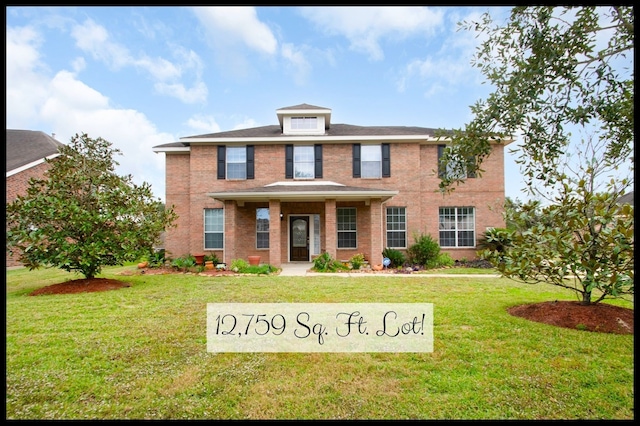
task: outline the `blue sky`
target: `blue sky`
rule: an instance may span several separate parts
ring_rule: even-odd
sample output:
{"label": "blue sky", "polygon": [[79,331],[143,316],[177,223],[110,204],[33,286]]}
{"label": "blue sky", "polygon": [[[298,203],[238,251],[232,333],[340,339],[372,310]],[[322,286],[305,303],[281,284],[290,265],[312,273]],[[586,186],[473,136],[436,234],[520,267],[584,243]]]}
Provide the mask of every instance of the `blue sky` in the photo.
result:
{"label": "blue sky", "polygon": [[[471,119],[470,106],[492,92],[481,73],[469,63],[481,39],[475,34],[458,28],[457,23],[490,12],[495,19],[506,18],[510,9],[495,7],[308,7],[6,7],[6,128],[40,130],[66,144],[77,132],[108,140],[124,155],[116,157],[119,175],[131,174],[137,184],[149,182],[156,196],[164,200],[165,185],[164,154],[155,154],[151,147],[193,135],[251,127],[277,124],[276,109],[306,103],[332,109],[332,124],[416,126],[436,128],[460,128]],[[507,147],[505,163],[506,196],[526,200],[520,171],[508,149],[516,147],[515,142]]]}

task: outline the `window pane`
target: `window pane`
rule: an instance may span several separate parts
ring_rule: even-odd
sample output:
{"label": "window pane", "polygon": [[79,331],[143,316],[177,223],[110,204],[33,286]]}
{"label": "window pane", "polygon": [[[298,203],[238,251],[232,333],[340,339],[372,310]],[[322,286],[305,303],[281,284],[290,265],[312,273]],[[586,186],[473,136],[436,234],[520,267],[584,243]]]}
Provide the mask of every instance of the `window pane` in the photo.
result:
{"label": "window pane", "polygon": [[227,179],[246,179],[246,166],[244,163],[240,164],[228,163],[227,166]]}
{"label": "window pane", "polygon": [[337,219],[338,241],[338,248],[357,248],[357,239],[356,226],[357,222],[356,213],[356,208],[348,207],[350,208],[337,208]]}
{"label": "window pane", "polygon": [[472,207],[441,207],[439,210],[439,231],[440,245],[443,247],[475,247],[475,209]]}
{"label": "window pane", "polygon": [[224,222],[223,209],[204,209],[204,249],[223,249],[223,242],[224,238],[223,229]]}
{"label": "window pane", "polygon": [[223,249],[223,234],[221,233],[209,233],[205,234],[205,249]]}
{"label": "window pane", "polygon": [[260,249],[265,248],[269,248],[269,233],[259,232],[256,237],[257,244],[257,248]]}
{"label": "window pane", "polygon": [[234,163],[246,163],[246,147],[229,147],[226,149],[227,157],[227,162]]}
{"label": "window pane", "polygon": [[314,155],[314,146],[294,146],[294,178],[314,178],[315,174]]}
{"label": "window pane", "polygon": [[381,178],[381,162],[369,162],[361,161],[361,177],[366,178]]}
{"label": "window pane", "polygon": [[455,231],[441,231],[439,232],[440,240],[440,245],[443,247],[455,247]]}
{"label": "window pane", "polygon": [[257,231],[269,232],[269,208],[256,208],[256,217]]}
{"label": "window pane", "polygon": [[320,254],[320,216],[319,214],[314,214],[316,215],[313,215],[314,236],[313,253],[311,254]]}
{"label": "window pane", "polygon": [[382,160],[381,145],[361,145],[361,177],[366,178],[381,178],[381,168]]}
{"label": "window pane", "polygon": [[269,248],[269,208],[256,208],[256,248]]}
{"label": "window pane", "polygon": [[338,233],[338,248],[355,248],[357,247],[356,238],[356,233],[354,232],[342,232]]}
{"label": "window pane", "polygon": [[227,176],[228,179],[246,179],[246,147],[228,147],[226,150]]}
{"label": "window pane", "polygon": [[403,207],[387,207],[387,246],[397,248],[406,248],[406,209]]}
{"label": "window pane", "polygon": [[222,232],[223,228],[223,209],[205,209],[205,232],[213,232],[215,231]]}

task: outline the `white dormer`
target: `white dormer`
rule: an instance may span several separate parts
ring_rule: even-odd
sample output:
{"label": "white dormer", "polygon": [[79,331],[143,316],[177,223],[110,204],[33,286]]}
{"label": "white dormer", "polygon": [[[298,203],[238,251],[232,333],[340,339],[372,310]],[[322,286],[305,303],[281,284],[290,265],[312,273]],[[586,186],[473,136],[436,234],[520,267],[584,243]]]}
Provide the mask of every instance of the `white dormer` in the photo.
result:
{"label": "white dormer", "polygon": [[304,104],[282,108],[276,111],[283,135],[323,135],[330,126],[331,109]]}

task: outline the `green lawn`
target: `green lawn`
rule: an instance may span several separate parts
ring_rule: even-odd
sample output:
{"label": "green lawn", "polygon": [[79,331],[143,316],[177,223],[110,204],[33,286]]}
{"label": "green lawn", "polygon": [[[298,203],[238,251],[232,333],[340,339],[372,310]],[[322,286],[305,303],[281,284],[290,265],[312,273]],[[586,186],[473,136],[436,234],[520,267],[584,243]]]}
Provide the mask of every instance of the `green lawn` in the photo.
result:
{"label": "green lawn", "polygon": [[[129,267],[107,268],[102,276],[130,282],[133,286],[114,291],[68,295],[27,296],[37,288],[79,276],[56,270],[28,271],[24,269],[7,271],[6,300],[6,419],[634,419],[634,363],[633,336],[596,333],[559,328],[510,316],[505,310],[512,305],[551,300],[575,300],[573,293],[548,285],[524,285],[504,278],[430,277],[290,277],[268,276],[204,277],[193,275],[118,275]],[[394,303],[417,302],[434,304],[434,352],[428,353],[208,353],[206,349],[206,304],[217,302],[291,302]],[[630,302],[614,301],[623,306],[633,308]]]}

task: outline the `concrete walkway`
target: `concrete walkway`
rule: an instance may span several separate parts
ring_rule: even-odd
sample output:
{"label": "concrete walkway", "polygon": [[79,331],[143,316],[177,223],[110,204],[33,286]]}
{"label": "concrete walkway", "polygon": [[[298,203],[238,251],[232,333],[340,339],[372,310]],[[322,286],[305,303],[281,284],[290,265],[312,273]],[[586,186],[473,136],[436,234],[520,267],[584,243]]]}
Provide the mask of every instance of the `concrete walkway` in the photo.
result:
{"label": "concrete walkway", "polygon": [[334,273],[316,272],[310,271],[314,264],[310,262],[297,262],[293,263],[284,263],[280,266],[282,270],[278,276],[330,276],[353,277],[382,277],[443,277],[488,278],[500,278],[500,275],[496,274],[448,274],[424,273],[408,274],[398,273],[380,274],[376,273],[348,272],[338,272]]}

